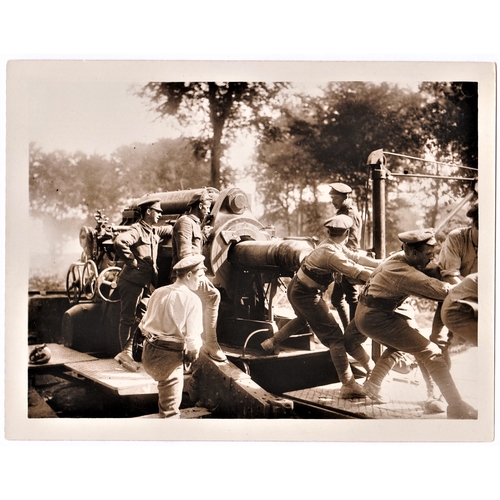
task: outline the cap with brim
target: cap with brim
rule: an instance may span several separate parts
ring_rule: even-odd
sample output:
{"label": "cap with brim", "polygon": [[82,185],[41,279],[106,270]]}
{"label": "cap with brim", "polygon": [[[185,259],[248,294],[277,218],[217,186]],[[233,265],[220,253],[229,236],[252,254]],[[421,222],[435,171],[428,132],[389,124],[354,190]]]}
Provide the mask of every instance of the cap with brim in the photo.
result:
{"label": "cap with brim", "polygon": [[349,216],[341,214],[343,215],[337,215],[327,220],[324,224],[325,227],[338,229],[345,230],[350,229],[353,225],[353,220]]}
{"label": "cap with brim", "polygon": [[186,257],[182,259],[173,266],[173,270],[177,272],[178,271],[192,271],[200,269],[206,269],[203,263],[204,261],[204,256],[200,254],[196,254],[198,255],[193,255]]}
{"label": "cap with brim", "polygon": [[421,229],[409,231],[398,234],[400,241],[408,245],[412,245],[425,244],[433,246],[437,244],[434,231],[431,227],[426,229]]}
{"label": "cap with brim", "polygon": [[331,189],[331,190],[337,193],[344,195],[346,195],[352,192],[352,189],[347,185],[343,183],[331,183],[333,184],[328,184]]}
{"label": "cap with brim", "polygon": [[147,196],[142,198],[137,201],[137,207],[146,207],[157,211],[161,213],[162,213],[161,202],[160,198]]}
{"label": "cap with brim", "polygon": [[201,190],[195,192],[192,196],[188,204],[188,205],[192,205],[198,202],[202,203],[207,200],[213,202],[212,194],[206,189],[199,189]]}

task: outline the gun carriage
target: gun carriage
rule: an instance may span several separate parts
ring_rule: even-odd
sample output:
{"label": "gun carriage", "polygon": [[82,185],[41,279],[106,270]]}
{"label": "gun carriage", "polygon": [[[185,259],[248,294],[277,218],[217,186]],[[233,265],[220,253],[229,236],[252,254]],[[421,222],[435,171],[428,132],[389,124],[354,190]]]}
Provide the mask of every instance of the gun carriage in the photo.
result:
{"label": "gun carriage", "polygon": [[[261,387],[273,394],[335,382],[337,377],[327,349],[314,342],[313,334],[307,329],[285,341],[279,355],[267,355],[259,345],[294,315],[286,299],[286,282],[298,269],[303,258],[314,249],[317,239],[301,237],[276,238],[272,228],[266,227],[252,213],[247,195],[237,187],[220,191],[208,187],[213,201],[211,213],[204,223],[208,238],[203,250],[208,276],[221,293],[217,337],[230,362]],[[120,349],[118,334],[119,310],[119,299],[116,280],[122,264],[117,258],[113,246],[113,237],[138,219],[139,213],[135,203],[123,211],[121,224],[113,227],[100,211],[96,214],[97,228],[81,228],[80,240],[83,250],[81,261],[70,266],[67,293],[72,307],[63,315],[62,332],[65,346],[97,356],[114,356]],[[163,213],[157,225],[174,224],[178,217],[188,211],[190,201],[197,190],[154,193],[160,199]],[[159,287],[169,283],[172,256],[171,239],[161,242],[158,253]]]}

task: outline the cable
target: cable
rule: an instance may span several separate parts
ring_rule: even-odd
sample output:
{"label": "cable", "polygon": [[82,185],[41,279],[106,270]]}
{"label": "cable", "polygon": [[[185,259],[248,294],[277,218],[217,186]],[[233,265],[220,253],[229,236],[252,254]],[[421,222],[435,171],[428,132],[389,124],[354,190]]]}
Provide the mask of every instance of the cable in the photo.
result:
{"label": "cable", "polygon": [[478,169],[476,168],[463,166],[459,164],[455,164],[424,159],[420,158],[391,152],[383,151],[383,154],[391,155],[396,156],[427,162],[437,164],[451,166],[466,169],[478,171]]}

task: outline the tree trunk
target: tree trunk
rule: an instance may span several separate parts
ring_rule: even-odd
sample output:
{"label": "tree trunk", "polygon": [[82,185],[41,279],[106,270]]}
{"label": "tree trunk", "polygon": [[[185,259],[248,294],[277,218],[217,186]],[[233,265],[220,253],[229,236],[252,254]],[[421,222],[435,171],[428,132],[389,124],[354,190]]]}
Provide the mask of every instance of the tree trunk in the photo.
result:
{"label": "tree trunk", "polygon": [[222,94],[218,85],[213,82],[209,82],[209,88],[208,95],[210,110],[210,120],[212,125],[213,133],[211,148],[211,186],[220,190],[221,178],[220,174],[222,150],[222,135],[224,126],[233,104],[233,97],[231,92],[226,90]]}
{"label": "tree trunk", "polygon": [[222,138],[222,132],[224,124],[221,120],[212,120],[213,132],[213,136],[211,148],[211,169],[210,182],[211,186],[219,190],[220,190],[220,172],[221,166],[222,146],[221,142]]}

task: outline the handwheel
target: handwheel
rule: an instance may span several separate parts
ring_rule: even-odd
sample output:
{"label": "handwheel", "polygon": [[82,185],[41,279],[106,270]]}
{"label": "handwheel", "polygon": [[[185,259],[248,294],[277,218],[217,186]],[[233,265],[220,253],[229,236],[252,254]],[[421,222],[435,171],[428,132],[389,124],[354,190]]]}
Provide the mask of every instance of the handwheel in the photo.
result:
{"label": "handwheel", "polygon": [[83,268],[82,275],[82,293],[85,299],[90,300],[94,298],[96,291],[96,284],[98,273],[97,266],[93,260],[87,260]]}
{"label": "handwheel", "polygon": [[72,304],[77,304],[80,299],[82,290],[81,285],[81,276],[80,267],[76,264],[71,264],[66,277],[66,290],[69,302]]}
{"label": "handwheel", "polygon": [[116,291],[118,274],[120,273],[121,269],[120,267],[110,267],[105,269],[101,272],[97,278],[97,291],[99,295],[104,301],[109,302],[117,302],[120,300],[117,292]]}

